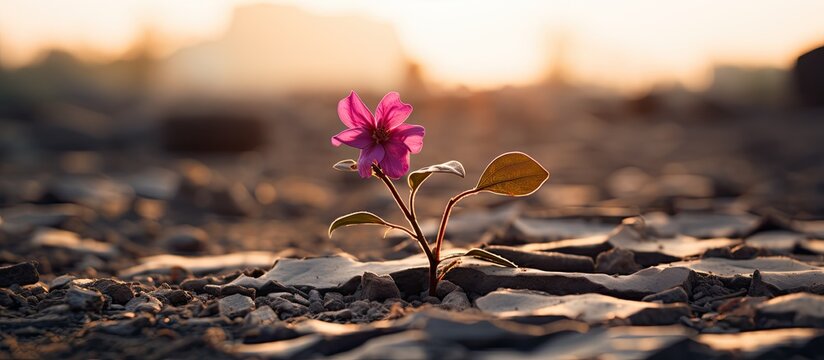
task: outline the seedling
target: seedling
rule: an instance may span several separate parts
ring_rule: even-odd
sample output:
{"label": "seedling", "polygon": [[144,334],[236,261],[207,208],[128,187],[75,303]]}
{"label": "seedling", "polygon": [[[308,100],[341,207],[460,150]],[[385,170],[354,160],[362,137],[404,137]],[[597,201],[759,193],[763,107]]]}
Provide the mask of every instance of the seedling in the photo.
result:
{"label": "seedling", "polygon": [[432,174],[441,173],[466,177],[462,163],[453,160],[440,164],[425,167],[408,174],[407,179],[409,190],[408,202],[404,202],[393,182],[408,173],[410,154],[421,152],[425,131],[423,126],[403,124],[412,112],[412,106],[401,102],[397,92],[389,92],[378,104],[374,117],[354,91],[338,103],[338,116],[348,128],[331,138],[334,146],[345,144],[361,150],[358,160],[347,159],[336,163],[333,168],[340,171],[358,172],[362,178],[378,178],[387,187],[411,228],[389,222],[370,212],[360,211],[342,216],[333,221],[328,231],[330,237],[334,230],[345,226],[365,224],[379,225],[400,230],[418,242],[429,263],[429,294],[434,296],[437,284],[450,270],[458,265],[462,257],[473,257],[502,266],[517,267],[514,263],[502,257],[482,249],[472,249],[466,252],[441,257],[441,251],[451,211],[458,202],[469,196],[484,192],[513,197],[527,196],[537,191],[549,177],[549,172],[531,157],[521,152],[511,152],[500,155],[487,165],[476,186],[452,197],[445,206],[434,244],[430,243],[421,231],[415,210],[415,198],[420,187]]}

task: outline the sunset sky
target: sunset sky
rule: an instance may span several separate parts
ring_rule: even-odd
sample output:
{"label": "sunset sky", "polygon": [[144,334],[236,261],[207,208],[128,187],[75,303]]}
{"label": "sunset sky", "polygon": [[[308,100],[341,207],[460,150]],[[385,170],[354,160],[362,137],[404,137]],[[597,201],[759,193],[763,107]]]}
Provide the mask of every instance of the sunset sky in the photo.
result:
{"label": "sunset sky", "polygon": [[[824,43],[824,1],[712,1],[664,2],[648,0],[619,1],[521,1],[517,2],[443,1],[275,1],[290,4],[321,15],[360,15],[393,25],[408,56],[421,64],[430,79],[448,86],[464,85],[477,88],[530,83],[543,77],[561,48],[571,79],[620,88],[637,88],[661,81],[678,81],[697,89],[707,84],[712,64],[788,67],[799,53]],[[60,1],[32,0],[22,1],[0,0],[0,60],[6,66],[20,66],[35,59],[46,47],[57,47],[76,50],[91,59],[104,59],[121,55],[144,29],[151,27],[160,35],[163,54],[169,54],[180,47],[219,37],[228,26],[234,6],[261,1],[226,0],[173,1],[159,0],[90,0]]]}

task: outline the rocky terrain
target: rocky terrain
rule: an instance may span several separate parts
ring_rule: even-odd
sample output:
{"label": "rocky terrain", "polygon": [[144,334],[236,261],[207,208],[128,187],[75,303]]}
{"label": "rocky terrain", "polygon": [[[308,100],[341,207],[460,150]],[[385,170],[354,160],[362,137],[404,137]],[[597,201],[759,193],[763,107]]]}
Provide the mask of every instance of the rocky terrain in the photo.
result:
{"label": "rocky terrain", "polygon": [[[320,219],[305,219],[305,214],[319,211],[312,199],[331,192],[321,185],[291,181],[273,182],[270,190],[285,193],[269,208],[266,182],[252,190],[241,184],[221,181],[212,168],[194,160],[185,160],[167,170],[140,171],[126,176],[67,176],[36,183],[27,191],[5,191],[0,242],[0,358],[264,358],[287,359],[329,357],[345,359],[594,358],[607,354],[612,358],[822,358],[824,344],[824,223],[737,207],[724,200],[706,199],[710,207],[672,212],[653,210],[633,215],[604,205],[552,213],[545,206],[487,203],[457,213],[448,232],[448,251],[479,246],[514,261],[520,268],[505,268],[466,258],[438,285],[436,297],[426,293],[426,261],[411,241],[390,232],[384,240],[370,232],[346,231],[343,239],[325,241]],[[348,237],[362,239],[366,233],[384,246],[349,246],[354,255],[345,252]],[[307,196],[290,198],[287,193],[303,191]],[[269,216],[291,220],[264,221]]]}

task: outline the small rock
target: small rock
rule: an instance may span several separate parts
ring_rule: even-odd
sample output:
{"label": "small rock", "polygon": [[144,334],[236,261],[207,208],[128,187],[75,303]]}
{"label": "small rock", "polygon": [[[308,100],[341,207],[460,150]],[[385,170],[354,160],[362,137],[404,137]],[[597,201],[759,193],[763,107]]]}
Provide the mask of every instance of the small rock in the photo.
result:
{"label": "small rock", "polygon": [[740,260],[753,259],[757,257],[762,254],[762,249],[757,248],[746,244],[741,244],[731,249],[730,259]]}
{"label": "small rock", "polygon": [[400,291],[391,276],[387,275],[379,276],[373,273],[367,272],[362,275],[361,282],[362,299],[365,299],[375,301],[382,301],[389,298],[401,298]]}
{"label": "small rock", "polygon": [[285,320],[294,317],[304,315],[310,310],[305,306],[298,304],[293,303],[283,298],[275,297],[271,305],[278,315],[279,319]]}
{"label": "small rock", "polygon": [[763,280],[760,271],[756,269],[753,274],[747,295],[753,297],[764,296],[772,298],[773,294],[769,287]]}
{"label": "small rock", "polygon": [[44,294],[48,292],[48,288],[41,281],[37,283],[25,286],[24,289],[30,294],[34,296],[36,296]]}
{"label": "small rock", "polygon": [[215,296],[219,296],[221,292],[222,287],[218,285],[210,284],[203,286],[203,292]]}
{"label": "small rock", "polygon": [[175,227],[167,231],[162,237],[160,242],[170,251],[176,253],[195,253],[200,252],[205,249],[208,243],[209,237],[208,233],[201,229],[193,226],[184,225]]}
{"label": "small rock", "polygon": [[358,300],[351,303],[349,308],[350,308],[352,312],[356,314],[365,315],[367,311],[368,311],[370,306],[368,302],[362,300]]}
{"label": "small rock", "polygon": [[344,302],[343,301],[338,299],[333,298],[326,301],[325,301],[323,305],[326,310],[333,311],[337,311],[342,309],[346,306]]}
{"label": "small rock", "polygon": [[267,306],[262,306],[252,311],[247,314],[244,320],[245,323],[250,325],[257,326],[266,325],[274,323],[278,320],[278,316],[271,307]]}
{"label": "small rock", "polygon": [[330,312],[331,317],[336,320],[343,321],[348,321],[352,319],[353,317],[353,312],[349,309],[342,309],[342,310]]}
{"label": "small rock", "polygon": [[372,306],[367,310],[366,314],[366,318],[371,321],[382,320],[385,316],[388,311],[382,304],[377,303],[376,305]]}
{"label": "small rock", "polygon": [[441,303],[440,299],[436,298],[438,297],[428,296],[426,296],[422,298],[422,302],[431,304],[436,305]]}
{"label": "small rock", "polygon": [[180,283],[180,287],[181,289],[197,293],[203,292],[204,286],[208,285],[209,283],[208,279],[204,278],[200,278],[196,279],[187,279]]}
{"label": "small rock", "polygon": [[14,284],[24,285],[37,283],[39,280],[39,274],[34,263],[28,262],[24,262],[13,265],[0,267],[0,287],[8,287]]}
{"label": "small rock", "polygon": [[235,294],[223,298],[219,300],[219,310],[221,314],[229,318],[244,316],[255,308],[255,303],[250,297],[239,294]]}
{"label": "small rock", "polygon": [[308,294],[309,296],[308,300],[311,302],[320,302],[321,300],[321,296],[319,291],[315,289],[311,289]]}
{"label": "small rock", "polygon": [[689,297],[685,290],[681,287],[676,287],[654,294],[649,295],[643,298],[642,301],[649,302],[655,302],[667,304],[672,303],[686,303],[689,301]]}
{"label": "small rock", "polygon": [[192,296],[187,293],[186,291],[178,289],[175,290],[169,289],[165,290],[161,290],[154,293],[156,296],[164,298],[169,305],[177,306],[184,305],[188,303],[192,300]]}
{"label": "small rock", "polygon": [[602,273],[611,274],[628,275],[640,270],[640,266],[635,261],[633,252],[625,249],[615,248],[599,254],[596,259],[595,271]]}
{"label": "small rock", "polygon": [[124,305],[130,301],[134,296],[132,289],[126,284],[122,282],[110,279],[100,279],[92,283],[91,287],[95,288],[112,299],[112,303],[117,304]]}
{"label": "small rock", "polygon": [[79,288],[72,286],[66,294],[66,302],[73,310],[86,311],[93,311],[97,312],[101,311],[104,303],[104,299],[102,294],[96,290]]}
{"label": "small rock", "polygon": [[254,288],[249,288],[237,285],[233,285],[225,285],[221,287],[220,292],[220,296],[227,296],[237,294],[239,294],[253,298],[255,297],[256,291]]}
{"label": "small rock", "polygon": [[156,298],[148,294],[142,294],[135,297],[131,300],[125,305],[126,310],[132,312],[137,312],[158,313],[162,308],[162,303]]}
{"label": "small rock", "polygon": [[76,279],[77,278],[71,275],[62,275],[55,278],[49,283],[49,287],[50,291],[63,288],[69,285],[72,281]]}
{"label": "small rock", "polygon": [[462,291],[453,291],[446,295],[441,303],[444,306],[450,309],[458,311],[462,311],[472,306],[466,294]]}
{"label": "small rock", "polygon": [[293,287],[284,285],[278,282],[273,280],[269,280],[256,290],[259,297],[261,295],[266,295],[270,293],[281,292],[298,293],[302,293]]}
{"label": "small rock", "polygon": [[302,296],[298,294],[294,294],[292,298],[293,301],[298,304],[309,307],[310,303],[307,299]]}
{"label": "small rock", "polygon": [[312,313],[317,314],[325,311],[324,305],[319,301],[312,301],[310,304],[309,309]]}
{"label": "small rock", "polygon": [[438,283],[436,287],[436,291],[437,297],[442,299],[450,293],[456,290],[461,290],[459,286],[447,280],[443,280]]}
{"label": "small rock", "polygon": [[[19,307],[23,302],[21,297],[10,290],[0,288],[0,307],[9,308],[15,309]],[[18,301],[19,298],[22,301]]]}

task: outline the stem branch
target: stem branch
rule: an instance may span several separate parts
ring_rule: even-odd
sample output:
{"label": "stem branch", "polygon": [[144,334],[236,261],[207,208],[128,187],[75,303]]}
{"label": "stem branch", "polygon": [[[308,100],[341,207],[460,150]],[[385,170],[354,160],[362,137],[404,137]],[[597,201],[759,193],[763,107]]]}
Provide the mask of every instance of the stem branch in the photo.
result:
{"label": "stem branch", "polygon": [[445,234],[448,219],[451,214],[452,208],[462,199],[468,196],[473,195],[481,191],[477,189],[471,189],[463,192],[457,195],[450,199],[445,208],[438,230],[435,247],[433,253],[434,257],[439,260],[440,256],[440,252]]}
{"label": "stem branch", "polygon": [[430,267],[436,267],[438,263],[437,259],[434,255],[419,226],[413,213],[406,206],[400,196],[396,188],[389,178],[385,174],[379,166],[373,164],[372,168],[375,173],[375,176],[382,180],[382,181],[390,191],[399,207],[414,231],[415,236],[413,236],[419,243],[422,249],[425,253],[430,263]]}

